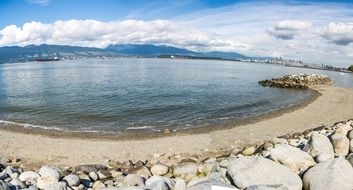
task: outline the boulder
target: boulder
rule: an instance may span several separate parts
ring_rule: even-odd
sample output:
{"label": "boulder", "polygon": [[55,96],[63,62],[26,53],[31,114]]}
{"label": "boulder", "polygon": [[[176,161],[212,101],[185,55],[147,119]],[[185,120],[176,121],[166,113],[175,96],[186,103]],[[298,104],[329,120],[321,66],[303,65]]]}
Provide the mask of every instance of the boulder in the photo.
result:
{"label": "boulder", "polygon": [[80,179],[77,175],[71,174],[68,175],[63,178],[63,181],[66,181],[68,185],[68,186],[72,187],[74,186],[78,186],[80,182]]}
{"label": "boulder", "polygon": [[145,179],[142,177],[138,175],[134,174],[131,174],[127,175],[124,179],[123,183],[127,186],[141,186],[139,187],[145,186]]}
{"label": "boulder", "polygon": [[25,172],[24,172],[19,175],[19,179],[22,181],[26,181],[31,179],[35,179],[34,180],[40,177],[41,176],[37,173],[33,171],[27,171]]}
{"label": "boulder", "polygon": [[199,182],[198,182],[191,185],[186,189],[191,190],[209,190],[218,189],[233,190],[237,190],[239,189],[235,187],[223,182],[211,180],[204,180]]}
{"label": "boulder", "polygon": [[130,171],[131,174],[135,174],[143,177],[147,179],[148,178],[152,176],[152,175],[149,169],[145,166],[142,166],[135,168]]}
{"label": "boulder", "polygon": [[183,162],[178,165],[174,167],[173,172],[173,174],[175,177],[189,175],[187,174],[192,174],[196,175],[198,171],[198,164],[195,162]]}
{"label": "boulder", "polygon": [[58,181],[60,177],[60,175],[57,169],[53,167],[47,166],[42,166],[39,171],[40,176],[44,177],[45,176],[51,176],[57,179]]}
{"label": "boulder", "polygon": [[227,172],[237,187],[243,189],[255,185],[282,185],[290,190],[302,190],[302,182],[299,176],[297,175],[287,167],[265,158],[255,156],[257,157],[241,157],[234,160],[229,164]]}
{"label": "boulder", "polygon": [[349,140],[345,135],[338,133],[335,134],[331,136],[331,141],[334,148],[335,156],[347,156],[349,152]]}
{"label": "boulder", "polygon": [[303,185],[305,190],[333,190],[331,189],[340,190],[347,190],[353,189],[353,169],[349,162],[342,158],[333,158],[326,161],[322,162],[311,168],[306,172],[303,178]]}
{"label": "boulder", "polygon": [[308,153],[313,157],[315,157],[319,155],[320,154],[325,154],[331,158],[335,157],[334,156],[334,152],[333,147],[330,141],[325,135],[319,134],[313,134],[308,142],[302,150]]}
{"label": "boulder", "polygon": [[151,167],[151,172],[153,175],[162,176],[168,173],[169,169],[168,166],[161,164],[157,164]]}
{"label": "boulder", "polygon": [[270,151],[270,155],[271,159],[284,165],[288,167],[294,171],[301,171],[305,170],[310,167],[315,165],[316,163],[312,157],[307,153],[303,151],[298,148],[288,145],[283,144],[278,144]]}

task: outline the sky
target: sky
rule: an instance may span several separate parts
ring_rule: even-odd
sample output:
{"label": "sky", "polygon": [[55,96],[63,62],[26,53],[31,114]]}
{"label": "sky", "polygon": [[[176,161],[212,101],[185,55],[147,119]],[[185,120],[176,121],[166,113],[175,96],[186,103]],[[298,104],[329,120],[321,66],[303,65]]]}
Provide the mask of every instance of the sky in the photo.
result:
{"label": "sky", "polygon": [[338,66],[347,66],[353,64],[353,0],[334,1],[322,0],[303,1],[299,0],[277,0],[267,1],[251,0],[247,1],[233,0],[77,0],[0,0],[0,46],[23,46],[31,44],[53,44],[95,47],[103,48],[111,44],[147,43],[159,45],[170,45],[197,51],[225,51],[236,52],[251,56],[268,56],[298,59],[308,63],[328,64]]}

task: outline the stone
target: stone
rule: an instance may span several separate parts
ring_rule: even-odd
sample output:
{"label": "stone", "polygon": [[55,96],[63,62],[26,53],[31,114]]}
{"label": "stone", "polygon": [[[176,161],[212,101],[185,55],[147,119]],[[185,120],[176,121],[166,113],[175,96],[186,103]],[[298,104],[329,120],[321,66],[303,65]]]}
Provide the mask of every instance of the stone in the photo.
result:
{"label": "stone", "polygon": [[335,157],[334,156],[334,152],[333,147],[329,139],[325,136],[321,134],[313,134],[310,139],[303,149],[303,151],[304,151],[310,154],[314,158],[320,154],[324,153],[325,154],[331,158]]}
{"label": "stone", "polygon": [[351,140],[349,144],[349,151],[352,152],[353,152],[353,140]]}
{"label": "stone", "polygon": [[312,157],[307,153],[303,151],[298,148],[288,145],[282,144],[277,144],[271,151],[270,155],[271,159],[284,165],[288,167],[294,171],[301,171],[305,170],[310,167],[316,165],[316,163]]}
{"label": "stone", "polygon": [[104,184],[100,181],[95,181],[93,184],[92,188],[96,190],[102,189],[106,188],[105,184]]}
{"label": "stone", "polygon": [[[157,189],[172,189],[174,187],[175,183],[174,181],[169,178],[164,177],[160,176],[152,176],[151,178],[147,179],[145,183],[146,187],[153,187]],[[157,187],[159,188],[156,188]]]}
{"label": "stone", "polygon": [[328,160],[332,158],[332,156],[325,153],[320,153],[322,154],[317,155],[315,159],[317,163],[318,163]]}
{"label": "stone", "polygon": [[168,173],[169,169],[169,167],[165,165],[161,164],[155,164],[155,165],[151,167],[151,172],[153,175],[162,176]]}
{"label": "stone", "polygon": [[176,178],[175,181],[174,190],[187,190],[187,186],[185,180],[181,178]]}
{"label": "stone", "polygon": [[37,184],[36,184],[38,188],[42,189],[46,189],[45,190],[49,188],[57,185],[58,181],[58,179],[56,177],[48,175],[49,176],[42,176],[37,179]]}
{"label": "stone", "polygon": [[135,174],[143,177],[147,179],[148,178],[152,176],[152,175],[149,169],[145,166],[142,166],[135,168],[130,171],[131,174]]}
{"label": "stone", "polygon": [[98,174],[94,171],[92,171],[89,173],[89,177],[94,181],[97,181],[99,178]]}
{"label": "stone", "polygon": [[334,148],[335,156],[347,156],[349,152],[349,140],[345,135],[338,133],[335,134],[331,136],[331,141]]}
{"label": "stone", "polygon": [[227,172],[232,179],[235,185],[240,189],[244,189],[250,186],[257,185],[282,185],[290,190],[302,190],[302,182],[299,176],[287,167],[265,158],[256,156],[250,157],[241,157],[234,160],[229,164]]}
{"label": "stone", "polygon": [[127,186],[145,186],[145,179],[142,177],[138,175],[134,174],[128,174],[124,179],[123,183]]}
{"label": "stone", "polygon": [[239,189],[235,187],[223,182],[211,180],[205,180],[198,182],[191,185],[189,187],[189,184],[187,190],[209,190],[218,189],[233,190],[237,190]]}
{"label": "stone", "polygon": [[42,166],[39,171],[40,176],[44,177],[45,176],[51,176],[57,179],[58,181],[60,177],[60,175],[57,169],[53,167],[47,166]]}
{"label": "stone", "polygon": [[12,179],[10,182],[11,185],[21,188],[21,189],[26,188],[26,186],[21,180],[17,179]]}
{"label": "stone", "polygon": [[274,137],[276,138],[274,138],[271,140],[272,144],[276,145],[277,144],[288,144],[288,141],[286,139],[280,138]]}
{"label": "stone", "polygon": [[19,179],[22,181],[26,181],[31,179],[35,179],[34,180],[40,177],[41,176],[37,173],[33,171],[27,171],[25,172],[24,172],[19,175]]}
{"label": "stone", "polygon": [[173,175],[176,177],[184,175],[192,174],[196,175],[198,170],[198,164],[195,162],[183,162],[178,165],[174,167],[173,171]]}
{"label": "stone", "polygon": [[350,153],[346,158],[346,159],[353,167],[353,153]]}
{"label": "stone", "polygon": [[198,168],[198,172],[201,173],[205,174],[206,176],[216,171],[219,165],[217,162],[206,162],[202,164],[199,164]]}
{"label": "stone", "polygon": [[351,141],[353,138],[353,130],[352,130],[348,132],[348,136],[347,136]]}
{"label": "stone", "polygon": [[269,150],[269,149],[274,147],[272,143],[268,142],[266,142],[263,146],[264,150]]}
{"label": "stone", "polygon": [[289,189],[281,185],[254,185],[256,186],[251,186],[245,189],[248,190],[287,190]]}
{"label": "stone", "polygon": [[342,158],[333,158],[326,161],[322,162],[311,168],[304,174],[303,181],[303,185],[305,190],[329,190],[333,189],[338,190],[344,190],[353,189],[353,169],[349,162]]}
{"label": "stone", "polygon": [[0,180],[0,190],[10,190],[9,186],[8,185],[8,184]]}
{"label": "stone", "polygon": [[245,156],[250,156],[254,154],[256,150],[256,147],[252,146],[250,146],[246,148],[242,151],[242,154]]}
{"label": "stone", "polygon": [[93,171],[96,172],[103,170],[107,170],[108,168],[106,166],[97,164],[93,164],[91,165],[79,165],[75,167],[75,172],[84,172],[89,173]]}
{"label": "stone", "polygon": [[80,182],[80,178],[76,175],[72,174],[70,174],[66,176],[62,179],[67,182],[68,186],[72,187],[74,186],[78,186]]}
{"label": "stone", "polygon": [[353,129],[352,128],[351,126],[346,124],[341,123],[337,125],[337,130],[336,128],[335,134],[343,134],[341,135],[347,136],[348,132]]}

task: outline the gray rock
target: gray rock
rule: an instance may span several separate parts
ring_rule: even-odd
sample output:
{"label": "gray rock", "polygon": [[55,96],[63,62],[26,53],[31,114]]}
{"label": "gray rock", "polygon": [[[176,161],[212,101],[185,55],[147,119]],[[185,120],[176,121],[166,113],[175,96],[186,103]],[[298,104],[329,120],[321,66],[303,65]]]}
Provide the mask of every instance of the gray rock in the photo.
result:
{"label": "gray rock", "polygon": [[282,185],[290,190],[302,190],[302,182],[299,176],[297,175],[288,168],[271,160],[264,158],[255,156],[257,157],[241,157],[236,159],[232,161],[228,167],[227,173],[232,179],[237,187],[243,189],[255,185]]}
{"label": "gray rock", "polygon": [[42,166],[39,171],[40,176],[44,177],[45,176],[51,176],[57,179],[58,181],[60,177],[60,175],[57,169],[53,167],[47,166]]}
{"label": "gray rock", "polygon": [[246,189],[247,190],[287,190],[289,189],[281,185],[257,185],[255,186],[251,186]]}
{"label": "gray rock", "polygon": [[9,188],[8,184],[0,180],[0,190],[9,190]]}
{"label": "gray rock", "polygon": [[207,180],[203,180],[205,181],[201,181],[192,185],[187,188],[189,190],[209,190],[225,188],[228,190],[237,190],[239,189],[226,183],[220,182],[221,181]]}
{"label": "gray rock", "polygon": [[84,172],[89,173],[93,171],[96,172],[100,171],[104,170],[102,171],[109,169],[106,166],[97,164],[94,164],[90,165],[80,165],[75,167],[75,172]]}
{"label": "gray rock", "polygon": [[22,189],[25,188],[26,188],[26,186],[21,180],[17,179],[12,179],[10,182],[11,185],[16,186]]}
{"label": "gray rock", "polygon": [[288,144],[288,141],[287,140],[283,138],[278,138],[276,137],[271,140],[272,144],[276,145],[277,144]]}
{"label": "gray rock", "polygon": [[36,179],[40,177],[41,176],[37,173],[33,171],[28,171],[24,172],[19,175],[19,179],[22,181],[26,181],[32,179]]}
{"label": "gray rock", "polygon": [[219,165],[217,162],[206,162],[202,164],[199,164],[198,168],[198,172],[200,173],[204,173],[206,176],[210,174],[211,173],[215,172]]}
{"label": "gray rock", "polygon": [[160,176],[152,176],[151,178],[147,179],[145,183],[146,187],[152,187],[157,188],[154,186],[156,186],[160,189],[166,189],[164,188],[171,189],[174,187],[175,183],[175,182],[169,178],[164,177]]}
{"label": "gray rock", "polygon": [[195,174],[196,176],[198,169],[198,164],[194,162],[184,162],[174,167],[173,171],[173,175],[176,177],[190,174]]}
{"label": "gray rock", "polygon": [[37,179],[37,184],[36,184],[39,189],[45,189],[45,190],[49,188],[51,188],[55,186],[57,186],[58,180],[56,177],[52,176],[42,176]]}
{"label": "gray rock", "polygon": [[271,159],[284,165],[288,167],[294,171],[300,171],[305,170],[310,167],[316,165],[316,163],[312,157],[307,153],[303,151],[298,148],[288,145],[282,144],[278,144],[270,151],[270,155]]}
{"label": "gray rock", "polygon": [[139,187],[145,186],[145,179],[142,177],[138,175],[134,174],[131,174],[127,175],[124,179],[123,183],[127,186],[141,186]]}
{"label": "gray rock", "polygon": [[317,163],[318,161],[318,163],[331,159],[332,157],[332,156],[325,153],[320,153],[322,154],[317,155],[315,159]]}
{"label": "gray rock", "polygon": [[168,166],[161,164],[157,164],[151,167],[151,172],[153,175],[162,176],[168,173],[169,169]]}
{"label": "gray rock", "polygon": [[335,134],[331,136],[331,141],[334,148],[335,155],[338,156],[347,156],[349,152],[349,140],[345,135],[338,133]]}
{"label": "gray rock", "polygon": [[353,153],[350,153],[346,158],[346,159],[353,167]]}
{"label": "gray rock", "polygon": [[303,178],[303,184],[305,190],[331,190],[333,189],[338,190],[344,190],[353,189],[353,169],[351,165],[350,165],[348,161],[342,158],[334,158],[329,160],[322,162],[311,168],[306,172]]}
{"label": "gray rock", "polygon": [[80,178],[76,175],[72,174],[70,174],[66,176],[62,179],[67,182],[67,183],[70,187],[77,186],[78,186],[80,182]]}
{"label": "gray rock", "polygon": [[316,134],[312,135],[309,141],[302,150],[310,154],[314,158],[320,154],[324,153],[325,154],[331,158],[335,157],[334,156],[334,152],[333,147],[330,141],[326,136],[320,134]]}
{"label": "gray rock", "polygon": [[352,130],[348,132],[348,137],[351,141],[353,138],[353,130]]}

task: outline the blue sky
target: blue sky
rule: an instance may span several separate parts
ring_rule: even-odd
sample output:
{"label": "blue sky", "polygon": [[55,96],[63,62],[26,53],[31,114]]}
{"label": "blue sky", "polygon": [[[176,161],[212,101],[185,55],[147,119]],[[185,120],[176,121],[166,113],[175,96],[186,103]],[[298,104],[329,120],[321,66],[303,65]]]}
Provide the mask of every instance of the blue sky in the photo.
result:
{"label": "blue sky", "polygon": [[300,59],[307,62],[337,65],[351,65],[353,61],[353,0],[329,1],[279,1],[275,1],[195,0],[178,1],[174,0],[52,0],[0,0],[0,46],[39,44],[43,43],[52,44],[61,44],[96,47],[104,47],[110,44],[129,43],[147,43],[171,45],[190,49],[196,51],[236,51],[247,55],[272,56],[282,56],[287,58]]}

